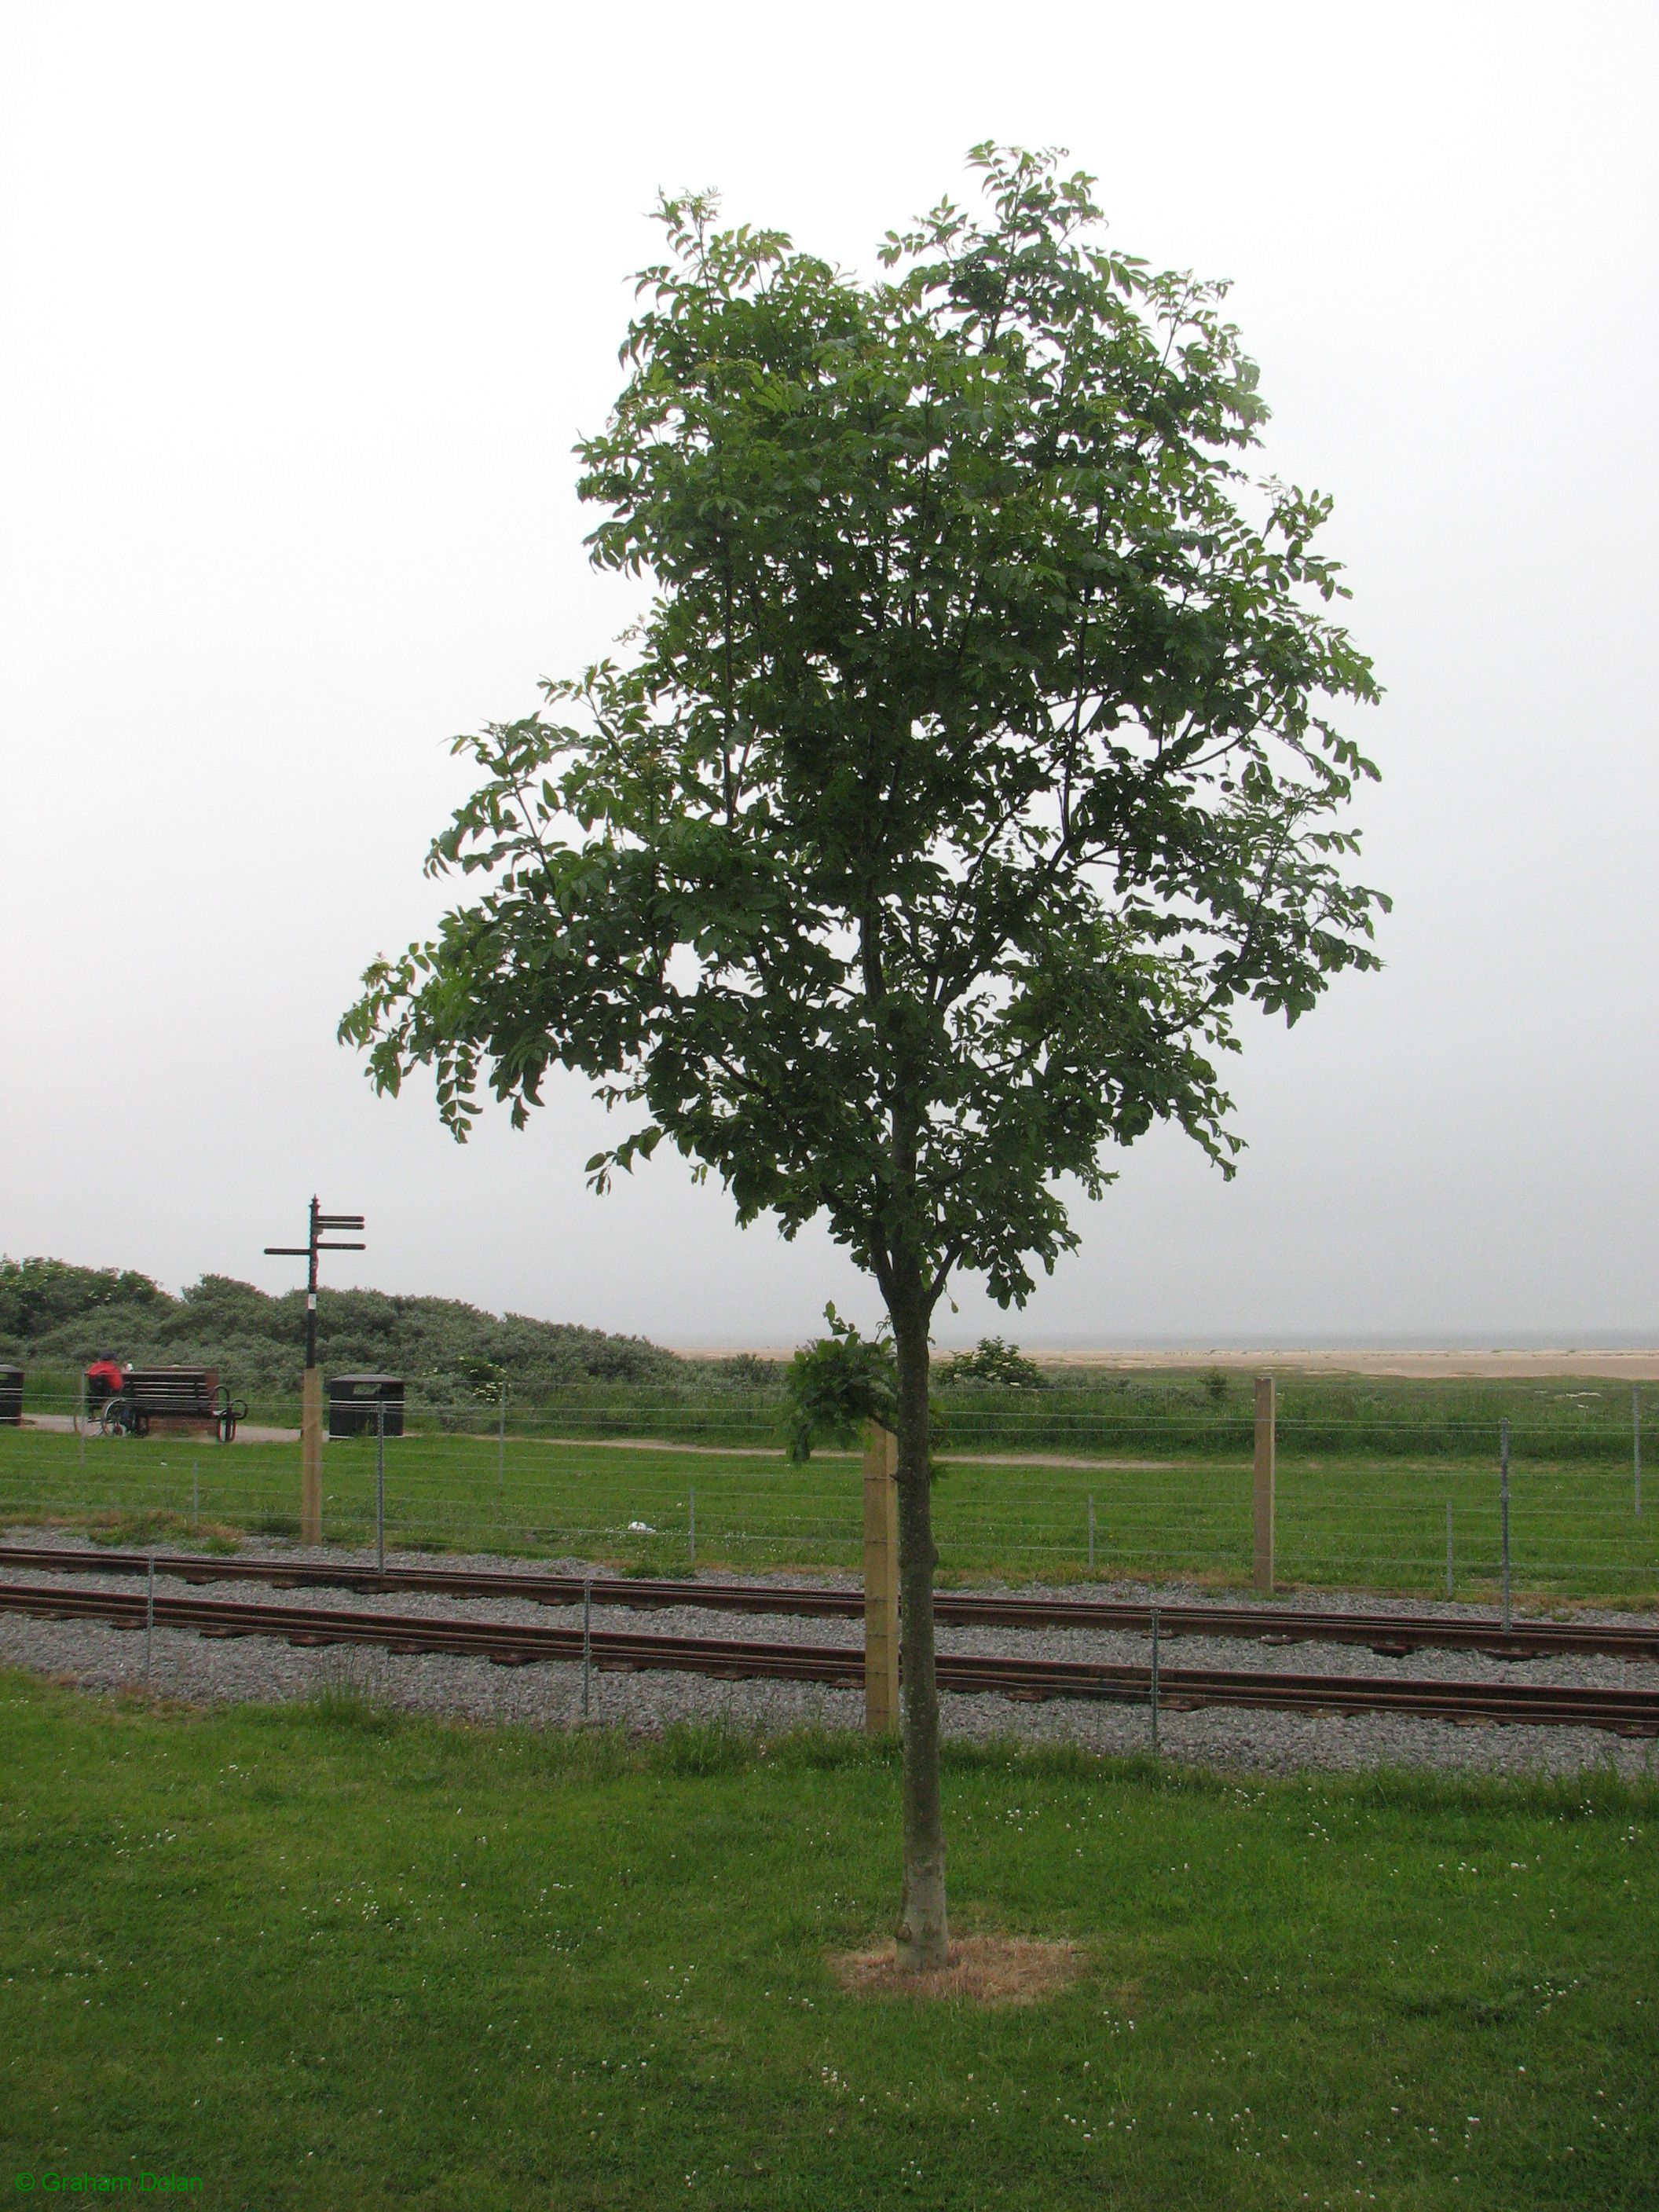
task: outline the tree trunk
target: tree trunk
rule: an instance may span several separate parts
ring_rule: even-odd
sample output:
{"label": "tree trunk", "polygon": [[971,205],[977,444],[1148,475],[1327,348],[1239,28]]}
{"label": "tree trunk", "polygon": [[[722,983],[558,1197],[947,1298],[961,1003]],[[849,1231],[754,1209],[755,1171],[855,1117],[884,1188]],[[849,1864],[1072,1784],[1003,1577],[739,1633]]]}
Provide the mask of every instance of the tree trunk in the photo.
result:
{"label": "tree trunk", "polygon": [[931,1528],[928,1313],[921,1293],[890,1300],[899,1389],[897,1471],[901,1609],[903,1896],[897,1939],[897,1962],[909,1971],[923,1972],[947,1963],[948,1934],[939,1769],[939,1723],[934,1641],[933,1579],[937,1559]]}

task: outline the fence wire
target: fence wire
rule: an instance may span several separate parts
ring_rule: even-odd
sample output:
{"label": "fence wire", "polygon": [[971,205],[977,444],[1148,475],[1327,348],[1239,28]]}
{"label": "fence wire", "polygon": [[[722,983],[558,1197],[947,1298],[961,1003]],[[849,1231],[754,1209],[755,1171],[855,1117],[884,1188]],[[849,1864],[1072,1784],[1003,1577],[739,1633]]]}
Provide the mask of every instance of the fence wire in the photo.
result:
{"label": "fence wire", "polygon": [[[759,1441],[731,1441],[732,1407],[632,1400],[605,1418],[627,1420],[627,1436],[584,1434],[592,1405],[514,1407],[503,1426],[499,1401],[462,1408],[411,1397],[386,1449],[386,1540],[391,1547],[600,1559],[652,1574],[678,1571],[694,1553],[699,1566],[857,1568],[861,1548],[861,1477],[855,1453],[820,1453],[801,1468],[782,1458],[775,1395]],[[1251,1423],[1226,1414],[1206,1421],[1185,1409],[1134,1422],[1011,1405],[975,1408],[976,1437],[953,1410],[932,1495],[941,1570],[947,1577],[1247,1582],[1251,1570]],[[1421,1448],[1376,1447],[1376,1422],[1291,1415],[1279,1421],[1275,1561],[1279,1583],[1444,1595],[1452,1593],[1482,1600],[1498,1587],[1502,1568],[1496,1423],[1466,1419],[1400,1421]],[[282,1401],[255,1408],[234,1445],[158,1429],[144,1440],[78,1432],[75,1398],[34,1393],[21,1427],[0,1427],[0,1515],[9,1525],[73,1522],[124,1541],[156,1534],[211,1542],[299,1534],[299,1428]],[[1659,1515],[1640,1512],[1639,1470],[1561,1422],[1512,1422],[1511,1561],[1515,1586],[1548,1596],[1643,1598],[1659,1593]],[[375,1538],[376,1441],[373,1432],[331,1440],[325,1456],[324,1527],[327,1540],[364,1546]],[[762,1425],[752,1403],[738,1409],[745,1440]]]}

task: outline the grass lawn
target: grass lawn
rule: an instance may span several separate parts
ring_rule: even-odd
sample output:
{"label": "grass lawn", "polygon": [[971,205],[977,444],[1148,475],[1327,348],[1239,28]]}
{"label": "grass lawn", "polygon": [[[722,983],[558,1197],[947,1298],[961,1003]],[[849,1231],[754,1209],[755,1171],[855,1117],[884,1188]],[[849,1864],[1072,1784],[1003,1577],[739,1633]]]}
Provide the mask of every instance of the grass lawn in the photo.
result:
{"label": "grass lawn", "polygon": [[[387,1444],[387,1537],[394,1544],[589,1556],[663,1574],[684,1569],[695,1492],[698,1563],[748,1568],[858,1565],[861,1539],[860,1472],[852,1456],[823,1455],[797,1468],[782,1458],[510,1437],[499,1459],[495,1437],[422,1433]],[[1087,1576],[1089,1500],[1094,1500],[1098,1574],[1198,1577],[1224,1586],[1249,1581],[1251,1550],[1249,1456],[1044,1466],[993,1464],[948,1456],[934,1498],[945,1576],[1066,1580]],[[1316,1585],[1443,1593],[1447,1505],[1453,1507],[1456,1595],[1490,1598],[1498,1577],[1499,1515],[1496,1461],[1465,1444],[1463,1457],[1283,1450],[1278,1480],[1278,1561],[1282,1581]],[[0,1522],[111,1514],[124,1540],[187,1539],[192,1515],[232,1529],[298,1534],[298,1444],[91,1438],[0,1427]],[[1512,1492],[1516,1587],[1548,1595],[1651,1599],[1659,1589],[1659,1510],[1635,1516],[1630,1471],[1613,1462],[1516,1455]],[[326,1450],[325,1526],[331,1538],[372,1541],[376,1454],[373,1437],[332,1441]]]}
{"label": "grass lawn", "polygon": [[1600,1781],[1571,1789],[1382,1780],[1239,1784],[1079,1757],[952,1751],[945,1786],[957,1925],[1073,1938],[1087,1962],[1075,1986],[1026,2009],[914,2004],[843,1993],[825,1954],[872,1937],[892,1911],[896,1781],[884,1748],[799,1739],[765,1749],[712,1732],[647,1744],[449,1727],[382,1715],[351,1702],[209,1714],[93,1699],[13,1673],[0,1677],[0,2111],[7,2172],[199,2176],[202,2203],[246,2207],[811,2207],[1274,2208],[1298,2206],[1649,2208],[1659,2202],[1659,1993],[1654,1983],[1659,1791]]}

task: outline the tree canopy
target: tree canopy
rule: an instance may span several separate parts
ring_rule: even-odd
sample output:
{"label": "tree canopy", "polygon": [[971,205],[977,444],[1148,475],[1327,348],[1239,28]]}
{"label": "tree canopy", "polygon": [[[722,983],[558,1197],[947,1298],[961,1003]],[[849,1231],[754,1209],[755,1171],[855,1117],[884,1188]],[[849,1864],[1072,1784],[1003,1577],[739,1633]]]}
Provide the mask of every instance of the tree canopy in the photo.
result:
{"label": "tree canopy", "polygon": [[1055,1179],[1102,1190],[1101,1148],[1173,1118],[1226,1166],[1236,1146],[1214,1065],[1242,999],[1296,1018],[1342,968],[1370,966],[1370,895],[1340,872],[1353,839],[1333,819],[1366,764],[1322,702],[1374,695],[1370,665],[1320,609],[1341,586],[1312,541],[1328,502],[1243,472],[1266,410],[1216,284],[1159,273],[1101,243],[1088,182],[1036,157],[979,151],[993,212],[979,222],[949,204],[885,249],[889,280],[863,285],[769,231],[716,229],[705,198],[664,204],[672,258],[641,276],[644,305],[623,349],[630,375],[606,430],[582,444],[582,495],[610,510],[589,541],[600,566],[649,574],[657,592],[623,658],[545,684],[549,710],[465,739],[483,781],[434,847],[434,863],[489,878],[428,945],[374,968],[347,1024],[388,1091],[413,1059],[436,1064],[441,1109],[459,1133],[476,1115],[480,1073],[521,1116],[559,1062],[643,1116],[591,1170],[600,1182],[668,1139],[730,1187],[743,1219],[771,1211],[788,1235],[817,1214],[879,1279],[902,1246],[935,1297],[955,1268],[975,1270],[1007,1301],[1075,1240]]}

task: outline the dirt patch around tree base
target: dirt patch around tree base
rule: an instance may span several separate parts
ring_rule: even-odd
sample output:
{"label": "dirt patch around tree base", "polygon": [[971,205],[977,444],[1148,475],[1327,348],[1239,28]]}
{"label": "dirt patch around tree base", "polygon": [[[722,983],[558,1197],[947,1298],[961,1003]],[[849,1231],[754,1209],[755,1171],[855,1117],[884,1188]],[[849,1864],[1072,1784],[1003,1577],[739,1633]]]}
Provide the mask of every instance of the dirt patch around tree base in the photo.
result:
{"label": "dirt patch around tree base", "polygon": [[851,1994],[933,2000],[954,1999],[988,2007],[1030,2004],[1056,1994],[1079,1979],[1086,1961],[1080,1948],[1071,1942],[997,1935],[968,1935],[952,1942],[946,1966],[919,1974],[901,1970],[891,1942],[871,1949],[830,1954],[830,1968],[841,1986]]}

